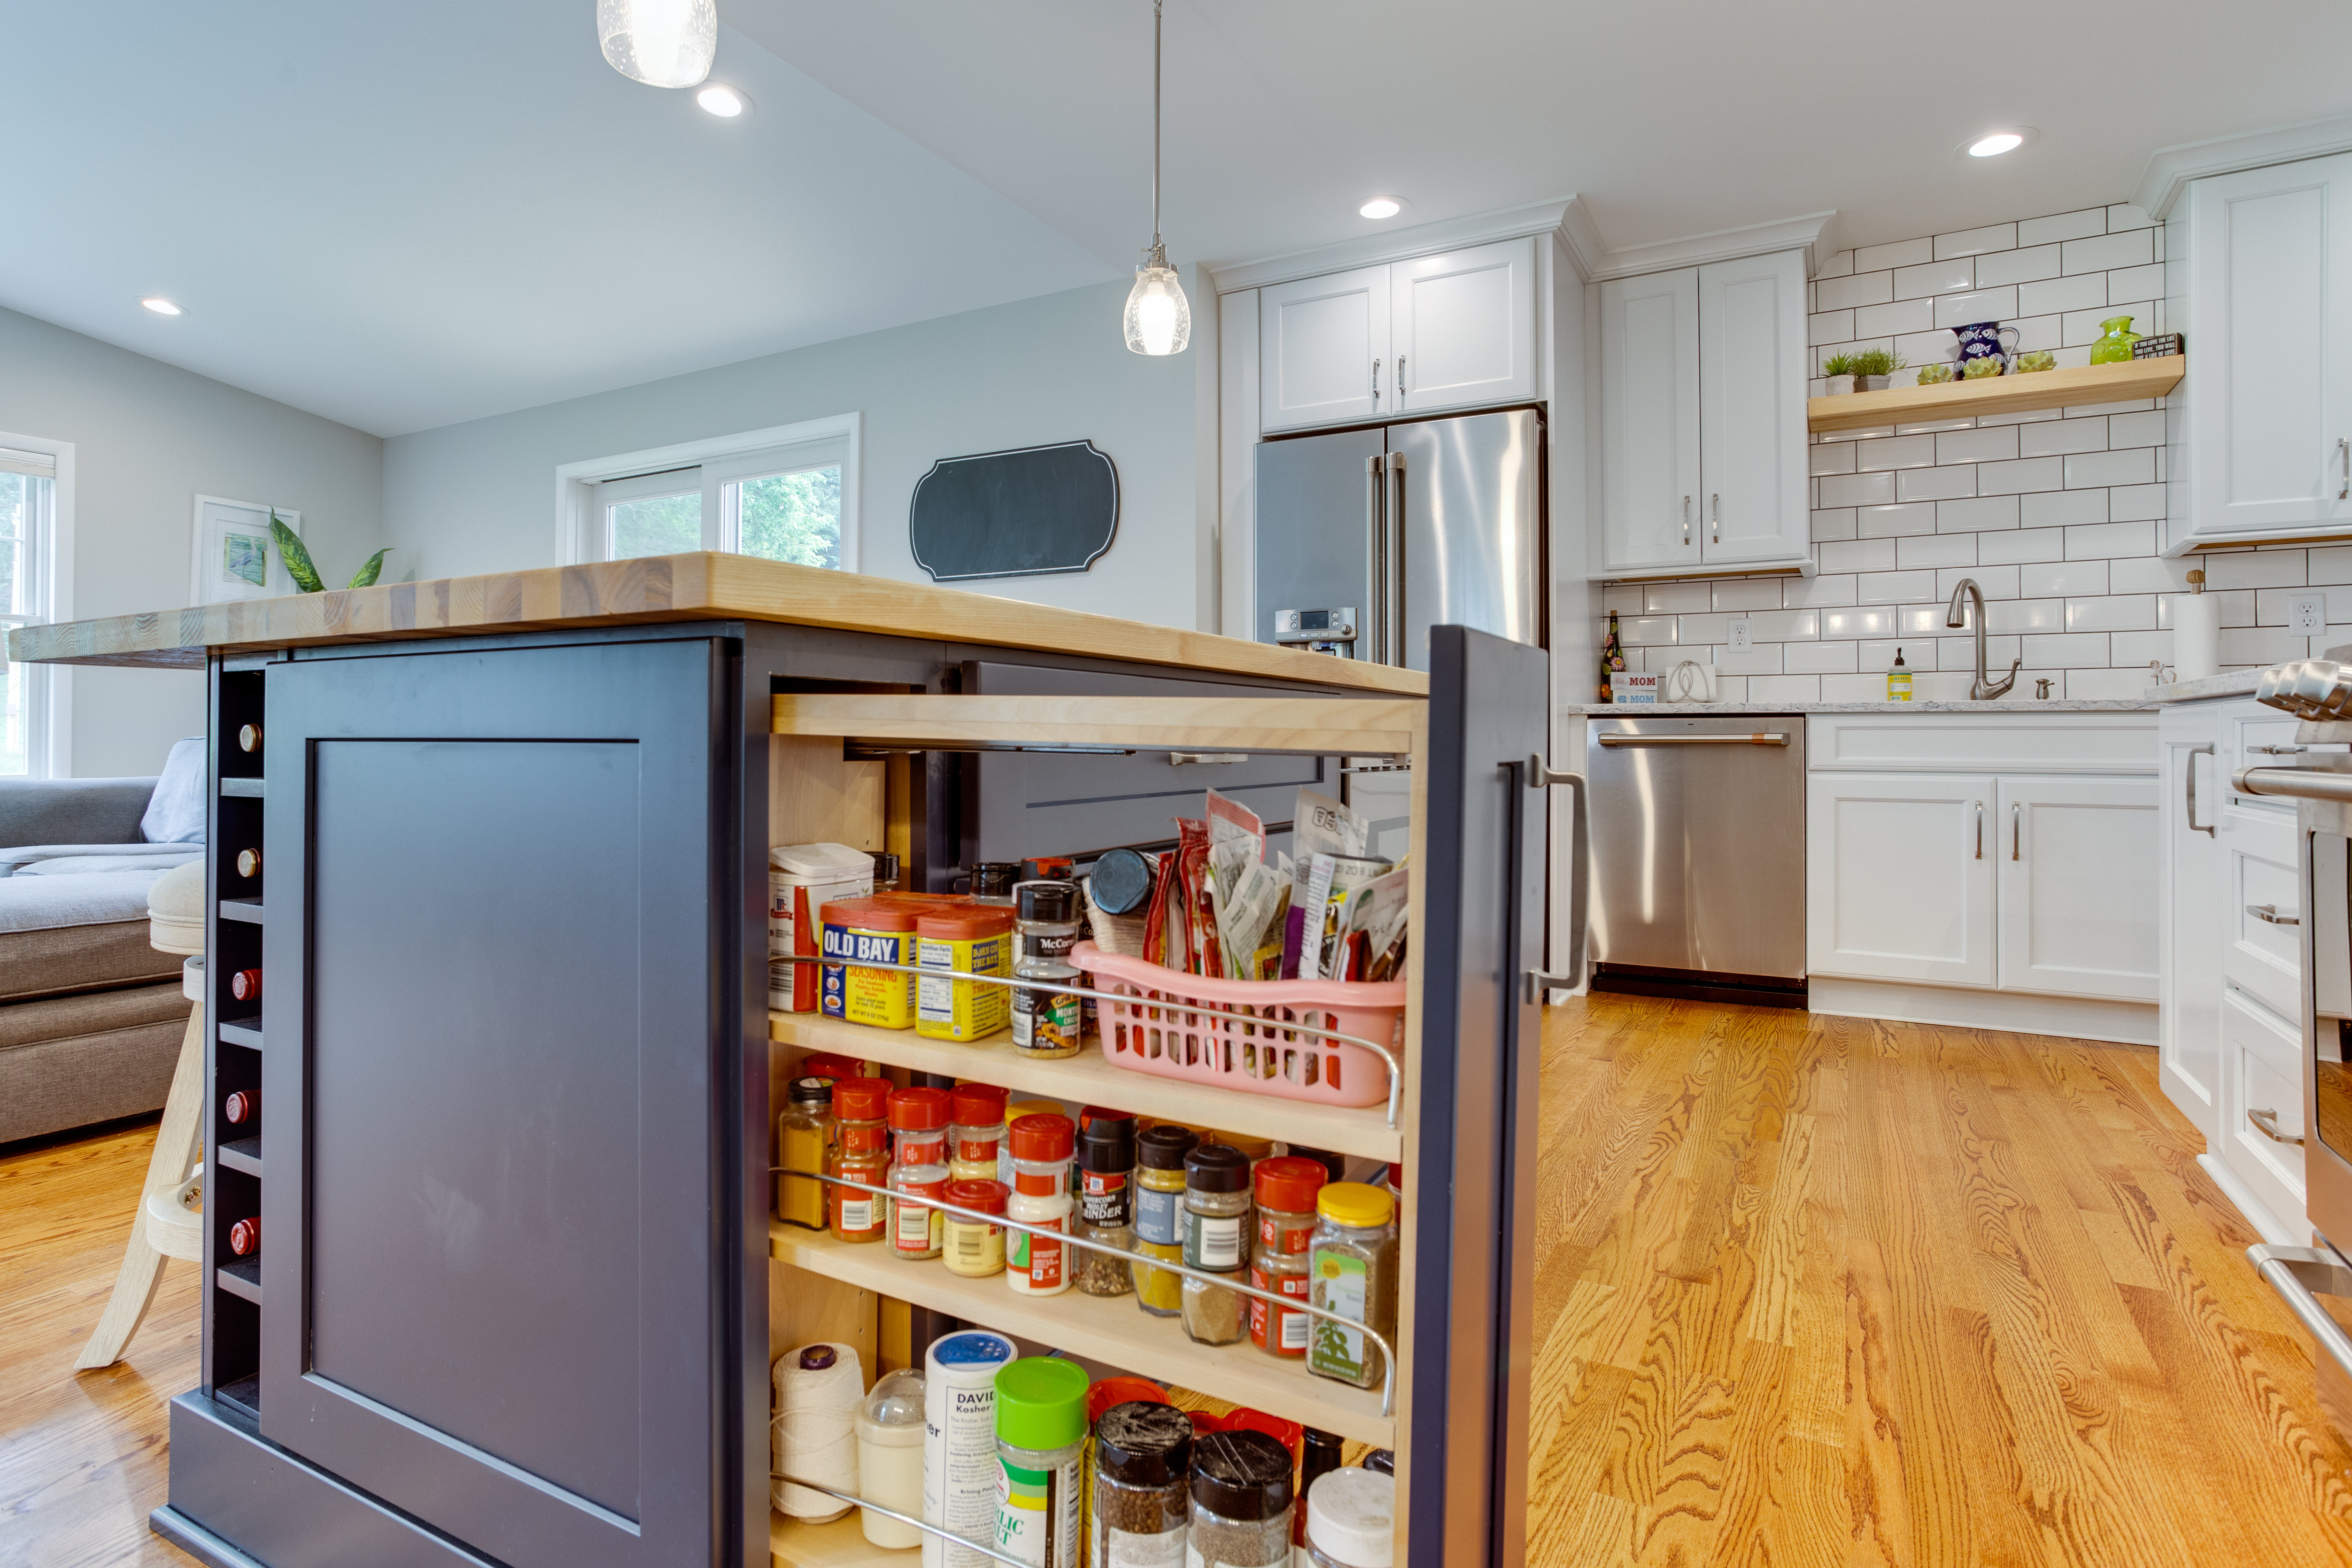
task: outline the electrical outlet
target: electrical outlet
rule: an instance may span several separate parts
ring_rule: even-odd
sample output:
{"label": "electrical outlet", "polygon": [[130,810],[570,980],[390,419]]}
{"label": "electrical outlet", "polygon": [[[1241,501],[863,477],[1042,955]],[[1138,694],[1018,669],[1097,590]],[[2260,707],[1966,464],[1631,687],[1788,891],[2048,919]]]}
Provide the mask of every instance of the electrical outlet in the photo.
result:
{"label": "electrical outlet", "polygon": [[2293,634],[2302,636],[2316,636],[2324,633],[2326,622],[2326,601],[2324,593],[2315,591],[2292,594],[2288,597],[2289,631]]}
{"label": "electrical outlet", "polygon": [[1728,620],[1728,651],[1735,653],[1749,652],[1753,647],[1752,622],[1748,616],[1738,616]]}

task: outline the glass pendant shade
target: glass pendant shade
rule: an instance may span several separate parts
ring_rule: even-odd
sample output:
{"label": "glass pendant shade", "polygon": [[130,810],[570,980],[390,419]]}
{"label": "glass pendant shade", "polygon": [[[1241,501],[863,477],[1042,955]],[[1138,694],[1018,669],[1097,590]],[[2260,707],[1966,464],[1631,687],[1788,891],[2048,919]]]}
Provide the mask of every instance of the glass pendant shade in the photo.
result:
{"label": "glass pendant shade", "polygon": [[1175,268],[1160,258],[1138,268],[1137,279],[1126,303],[1125,338],[1130,351],[1160,357],[1184,351],[1188,344],[1191,326],[1189,305]]}
{"label": "glass pendant shade", "polygon": [[597,0],[597,26],[601,48],[606,60],[624,76],[652,86],[673,89],[693,87],[708,78],[716,50],[716,0]]}

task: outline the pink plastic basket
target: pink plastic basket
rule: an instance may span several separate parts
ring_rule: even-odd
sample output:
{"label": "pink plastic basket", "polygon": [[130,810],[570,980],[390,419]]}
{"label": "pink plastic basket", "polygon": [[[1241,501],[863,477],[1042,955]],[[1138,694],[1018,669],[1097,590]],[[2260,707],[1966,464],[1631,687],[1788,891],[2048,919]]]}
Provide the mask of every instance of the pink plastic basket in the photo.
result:
{"label": "pink plastic basket", "polygon": [[[1206,978],[1104,951],[1084,941],[1068,961],[1096,976],[1097,989],[1134,998],[1100,1003],[1101,1046],[1106,1059],[1124,1068],[1273,1096],[1347,1107],[1377,1106],[1390,1097],[1389,1069],[1374,1052],[1285,1025],[1309,1025],[1381,1042],[1401,1055],[1406,988],[1403,982],[1248,981]],[[1214,1010],[1202,1014],[1160,1006],[1170,1000]]]}

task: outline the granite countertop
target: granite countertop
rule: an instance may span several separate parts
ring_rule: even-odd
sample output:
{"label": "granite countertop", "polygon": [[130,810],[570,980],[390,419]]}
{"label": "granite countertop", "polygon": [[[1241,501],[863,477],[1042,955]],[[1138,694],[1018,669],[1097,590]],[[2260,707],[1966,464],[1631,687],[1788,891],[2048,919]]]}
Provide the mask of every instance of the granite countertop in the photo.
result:
{"label": "granite countertop", "polygon": [[2195,680],[2177,682],[2152,688],[2153,700],[2160,704],[2252,695],[2264,673],[2261,668],[2228,672]]}
{"label": "granite countertop", "polygon": [[1889,716],[1918,712],[1969,714],[2063,713],[2151,711],[2158,705],[2153,697],[2134,699],[2067,700],[2040,699],[1977,701],[1962,700],[1894,702],[1683,703],[1615,705],[1584,704],[1574,710],[1589,716],[1708,716],[1844,714]]}

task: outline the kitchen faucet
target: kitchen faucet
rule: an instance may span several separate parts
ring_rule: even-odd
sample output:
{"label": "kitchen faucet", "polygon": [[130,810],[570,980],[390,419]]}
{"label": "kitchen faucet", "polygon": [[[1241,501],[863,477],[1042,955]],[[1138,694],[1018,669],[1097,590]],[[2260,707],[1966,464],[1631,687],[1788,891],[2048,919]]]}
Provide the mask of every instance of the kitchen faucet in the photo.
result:
{"label": "kitchen faucet", "polygon": [[1995,700],[2010,692],[2021,664],[2021,656],[2013,660],[2009,674],[1996,685],[1990,680],[1987,667],[1985,601],[1980,588],[1973,578],[1964,578],[1957,584],[1948,610],[1947,627],[1963,626],[1963,595],[1973,600],[1975,635],[1975,675],[1969,690],[1969,700]]}

